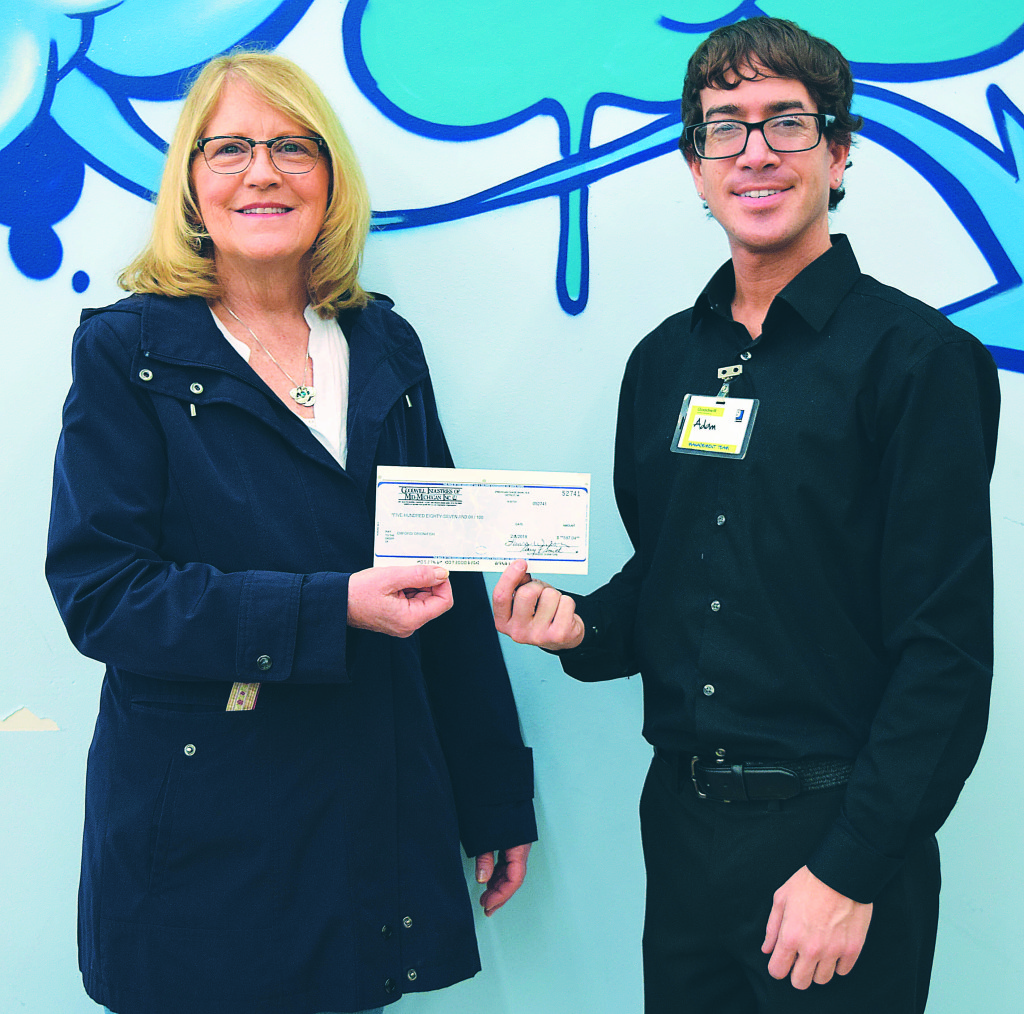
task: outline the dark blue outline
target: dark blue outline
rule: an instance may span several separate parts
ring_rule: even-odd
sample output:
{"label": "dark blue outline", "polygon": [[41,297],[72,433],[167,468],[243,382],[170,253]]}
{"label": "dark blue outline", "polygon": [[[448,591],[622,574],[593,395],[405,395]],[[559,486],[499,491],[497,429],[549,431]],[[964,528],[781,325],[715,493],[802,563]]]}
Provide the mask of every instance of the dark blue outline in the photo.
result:
{"label": "dark blue outline", "polygon": [[[978,248],[996,278],[994,286],[940,309],[947,315],[984,301],[999,293],[1020,286],[1022,279],[967,187],[933,157],[892,129],[865,117],[862,135],[880,144],[914,169],[929,182],[953,213]],[[1000,89],[990,86],[988,93],[990,109],[1004,146],[1003,150],[955,120],[914,100],[876,86],[857,83],[856,93],[899,107],[928,120],[968,142],[1016,179],[1018,175],[1003,116],[1012,116],[1024,125],[1024,116]]]}
{"label": "dark blue outline", "polygon": [[850,61],[850,66],[855,78],[868,80],[906,83],[960,76],[984,70],[1006,62],[1024,50],[1024,23],[1002,42],[979,53],[943,61],[915,64],[893,64]]}
{"label": "dark blue outline", "polygon": [[[94,38],[96,19],[121,5],[120,0],[100,10],[82,14],[67,14],[68,19],[81,22],[81,34],[74,51],[63,66],[59,66],[56,44],[51,38],[43,95],[37,113],[24,130],[38,129],[45,120],[63,141],[64,150],[63,158],[81,165],[87,165],[119,187],[148,201],[155,197],[153,192],[116,172],[69,136],[52,117],[52,105],[57,85],[74,70],[78,70],[108,95],[126,124],[146,143],[163,153],[169,145],[136,114],[129,100],[134,98],[162,101],[182,98],[192,78],[206,64],[205,60],[186,68],[151,77],[136,77],[107,70],[90,60],[87,54]],[[314,0],[282,0],[273,11],[250,32],[221,51],[225,53],[239,46],[263,46],[274,49],[305,15]]]}
{"label": "dark blue outline", "polygon": [[986,345],[998,368],[1024,374],[1024,350],[1015,349],[992,345]]}
{"label": "dark blue outline", "polygon": [[[111,95],[117,94],[126,99],[133,98],[154,101],[165,101],[178,99],[184,96],[192,79],[210,59],[236,48],[261,45],[275,49],[307,12],[314,0],[282,0],[277,8],[249,33],[218,52],[210,54],[208,59],[186,67],[160,75],[148,76],[123,75],[103,68],[77,53],[68,64],[79,58],[88,77]],[[119,5],[114,4],[103,12],[98,12],[88,16],[90,21]],[[84,22],[87,16],[82,16]]]}
{"label": "dark blue outline", "polygon": [[[676,127],[680,124],[680,111],[674,108],[673,112],[635,131],[594,148],[587,149],[475,194],[445,204],[418,208],[374,212],[375,231],[389,231],[447,222],[584,188],[593,182],[669,152],[678,150],[677,139],[642,149],[607,166],[597,166],[583,171],[569,183],[561,180],[531,188],[529,183],[549,175],[554,171],[571,170],[574,166],[584,164],[603,154],[630,147],[645,137],[659,133],[669,126]],[[400,217],[400,221],[382,223],[379,219]]]}
{"label": "dark blue outline", "polygon": [[475,140],[504,133],[539,115],[553,116],[558,126],[560,153],[567,156],[571,149],[570,125],[567,113],[557,100],[545,97],[516,113],[490,122],[465,126],[444,124],[420,118],[406,112],[386,96],[369,70],[361,46],[361,22],[370,0],[351,0],[345,10],[342,21],[343,52],[352,78],[364,96],[390,120],[410,132],[421,136],[450,141],[464,141]]}
{"label": "dark blue outline", "polygon": [[706,34],[720,27],[732,24],[742,19],[762,16],[766,16],[753,0],[744,0],[730,12],[716,20],[700,23],[691,23],[674,20],[662,15],[658,22],[659,26],[671,31],[684,34]]}
{"label": "dark blue outline", "polygon": [[[959,76],[980,71],[1003,63],[1024,51],[1024,23],[1003,41],[979,53],[947,60],[919,63],[886,63],[851,61],[850,66],[855,78],[874,81],[897,82],[913,82]],[[659,19],[659,24],[668,30],[685,34],[706,34],[716,29],[749,17],[766,16],[753,0],[743,0],[733,11],[716,20],[703,23],[690,23],[675,21],[664,16]]]}
{"label": "dark blue outline", "polygon": [[[586,307],[589,296],[589,253],[590,249],[588,220],[589,202],[589,188],[585,185],[581,187],[568,189],[560,197],[560,218],[559,241],[556,271],[556,292],[560,305],[566,313],[574,316],[580,314]],[[580,232],[580,289],[578,297],[570,296],[566,284],[570,229],[578,228]],[[580,194],[580,210],[575,222],[571,221],[569,210],[569,193],[573,190],[578,190]]]}
{"label": "dark blue outline", "polygon": [[[361,45],[361,25],[370,0],[350,0],[342,19],[343,52],[351,75],[358,88],[375,107],[398,126],[417,135],[454,142],[476,140],[504,133],[540,115],[551,116],[557,125],[562,166],[586,159],[592,151],[590,140],[594,116],[600,107],[610,105],[645,113],[669,114],[678,107],[678,100],[643,100],[610,92],[596,93],[589,98],[584,108],[577,151],[573,150],[570,116],[560,101],[548,96],[509,116],[478,124],[466,125],[443,124],[412,115],[393,102],[381,89],[368,67]],[[580,191],[580,216],[586,216],[589,202],[587,187],[589,180],[585,175],[567,184],[561,182],[533,191],[526,199],[511,195],[505,200],[483,204],[490,190],[463,200],[429,209],[376,213],[377,229],[409,228],[416,222],[423,224],[453,220],[544,196],[558,196],[560,201],[556,289],[559,302],[566,314],[577,315],[585,308],[589,295],[589,231],[584,217],[570,222],[568,194]],[[569,230],[579,228],[580,232],[581,275],[579,297],[572,297],[568,292],[565,273],[568,261]],[[514,181],[516,186],[548,171],[547,167]],[[380,219],[401,216],[401,221],[380,225]],[[599,171],[594,178],[609,174]]]}

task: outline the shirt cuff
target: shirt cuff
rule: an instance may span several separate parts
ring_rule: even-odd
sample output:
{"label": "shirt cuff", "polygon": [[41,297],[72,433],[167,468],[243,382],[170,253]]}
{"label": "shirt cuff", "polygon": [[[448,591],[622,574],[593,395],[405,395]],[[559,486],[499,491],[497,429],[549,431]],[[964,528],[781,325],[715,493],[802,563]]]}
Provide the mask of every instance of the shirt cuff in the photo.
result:
{"label": "shirt cuff", "polygon": [[849,824],[845,817],[840,816],[833,824],[819,844],[807,866],[813,875],[837,892],[860,903],[870,903],[902,865],[903,860],[879,853],[865,843]]}

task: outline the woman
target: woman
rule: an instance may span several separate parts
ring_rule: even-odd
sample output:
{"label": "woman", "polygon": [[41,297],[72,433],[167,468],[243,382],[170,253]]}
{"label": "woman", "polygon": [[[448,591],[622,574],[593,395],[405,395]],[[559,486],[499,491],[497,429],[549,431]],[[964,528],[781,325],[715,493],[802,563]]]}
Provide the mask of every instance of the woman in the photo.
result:
{"label": "woman", "polygon": [[299,68],[274,54],[242,53],[213,60],[191,88],[169,151],[149,246],[120,280],[136,294],[105,309],[86,311],[73,345],[74,376],[56,461],[47,575],[70,635],[80,651],[107,664],[89,763],[79,925],[81,966],[88,994],[118,1014],[291,1014],[378,1009],[407,991],[439,988],[474,974],[479,966],[458,840],[475,856],[488,915],[518,888],[533,837],[532,773],[480,578],[433,568],[366,569],[370,562],[376,464],[450,465],[419,340],[383,297],[368,297],[356,280],[369,215],[367,194],[347,140],[323,95]]}

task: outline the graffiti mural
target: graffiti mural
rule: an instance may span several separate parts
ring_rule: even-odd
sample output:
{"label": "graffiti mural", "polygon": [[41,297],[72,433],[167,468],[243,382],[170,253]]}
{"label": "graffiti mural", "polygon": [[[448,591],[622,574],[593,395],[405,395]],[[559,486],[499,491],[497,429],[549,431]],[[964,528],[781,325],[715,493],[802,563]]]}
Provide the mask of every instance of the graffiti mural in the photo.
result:
{"label": "graffiti mural", "polygon": [[[1024,337],[1014,325],[1024,312],[1024,194],[1020,171],[1024,155],[1024,116],[1015,98],[991,84],[987,106],[1000,143],[981,136],[988,125],[960,123],[893,90],[900,82],[934,81],[992,69],[1024,51],[1024,20],[1015,4],[990,5],[983,15],[951,0],[937,0],[925,8],[882,0],[866,0],[854,9],[824,9],[814,0],[715,2],[711,0],[636,0],[628,5],[580,0],[521,0],[516,6],[445,0],[413,5],[404,0],[350,0],[340,20],[345,59],[354,82],[373,105],[405,131],[458,144],[503,133],[537,116],[552,117],[558,128],[559,158],[509,179],[496,170],[493,186],[439,206],[375,210],[374,226],[381,231],[423,227],[553,196],[561,208],[555,290],[565,313],[580,314],[589,297],[588,187],[596,181],[677,149],[679,67],[701,38],[720,24],[759,14],[787,16],[836,43],[850,59],[858,82],[855,109],[865,120],[863,134],[909,164],[945,201],[992,271],[993,285],[943,308],[956,322],[984,338],[1003,368],[1024,371]],[[52,278],[64,256],[53,225],[76,207],[86,164],[139,197],[148,198],[157,185],[165,144],[133,111],[131,99],[163,101],[179,98],[190,75],[204,60],[239,43],[275,46],[303,16],[313,0],[231,0],[212,6],[201,0],[13,0],[15,18],[0,29],[5,80],[0,79],[0,172],[8,183],[0,195],[0,223],[10,226],[8,246],[14,266],[31,279]],[[595,112],[605,105],[647,114],[646,124],[606,143],[591,144]],[[73,284],[81,292],[89,282],[81,271]]]}
{"label": "graffiti mural", "polygon": [[[10,228],[8,247],[14,265],[29,278],[44,279],[54,276],[63,259],[62,244],[51,226],[68,215],[80,199],[86,164],[130,192],[148,200],[157,189],[167,144],[143,123],[130,104],[132,99],[164,101],[180,98],[192,74],[210,58],[239,44],[276,46],[305,13],[313,0],[237,0],[216,4],[198,0],[5,0],[5,16],[0,28],[0,130],[0,222]],[[86,289],[89,278],[80,271],[73,282],[77,291]]]}
{"label": "graffiti mural", "polygon": [[[1024,50],[1024,24],[1010,4],[981,18],[952,2],[929,5],[917,14],[891,2],[870,2],[844,12],[808,2],[718,4],[661,0],[639,0],[599,17],[591,0],[523,0],[511,16],[503,5],[476,9],[470,18],[461,0],[438,0],[413,11],[400,0],[351,0],[343,21],[345,52],[354,80],[378,109],[405,129],[430,137],[460,142],[504,132],[537,115],[552,116],[559,125],[560,160],[441,206],[375,212],[378,229],[410,228],[469,216],[543,197],[558,196],[561,214],[556,288],[562,308],[573,315],[585,309],[589,288],[587,190],[593,181],[677,149],[680,126],[677,98],[681,63],[710,30],[739,18],[765,14],[789,17],[833,40],[850,59],[858,83],[855,111],[865,118],[864,135],[904,159],[934,187],[978,247],[997,280],[991,288],[944,308],[959,324],[985,337],[1002,367],[1024,371],[1024,337],[1009,324],[1024,314],[1024,197],[1018,165],[1024,164],[1024,114],[999,88],[990,88],[988,104],[1003,146],[996,147],[964,125],[882,87],[877,82],[923,81],[957,76],[993,67]],[[590,134],[595,111],[604,104],[656,115],[650,123],[613,141],[591,147]],[[932,30],[940,17],[943,32]]]}

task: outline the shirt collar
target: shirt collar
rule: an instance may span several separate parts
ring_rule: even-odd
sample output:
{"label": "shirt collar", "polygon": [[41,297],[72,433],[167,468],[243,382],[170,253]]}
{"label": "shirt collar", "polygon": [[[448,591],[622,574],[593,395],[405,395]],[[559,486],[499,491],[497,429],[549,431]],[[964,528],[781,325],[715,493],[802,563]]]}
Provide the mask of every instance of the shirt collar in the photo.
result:
{"label": "shirt collar", "polygon": [[[773,308],[781,300],[804,319],[814,331],[821,332],[841,301],[853,286],[861,272],[848,238],[843,233],[831,236],[831,248],[806,267],[782,289],[773,302]],[[729,306],[736,287],[731,259],[719,268],[697,298],[691,318],[691,331],[708,312],[715,312],[725,317],[730,317]]]}
{"label": "shirt collar", "polygon": [[844,234],[832,235],[832,247],[816,259],[786,285],[776,298],[785,302],[817,332],[823,331],[836,309],[860,276],[860,269],[848,239]]}

